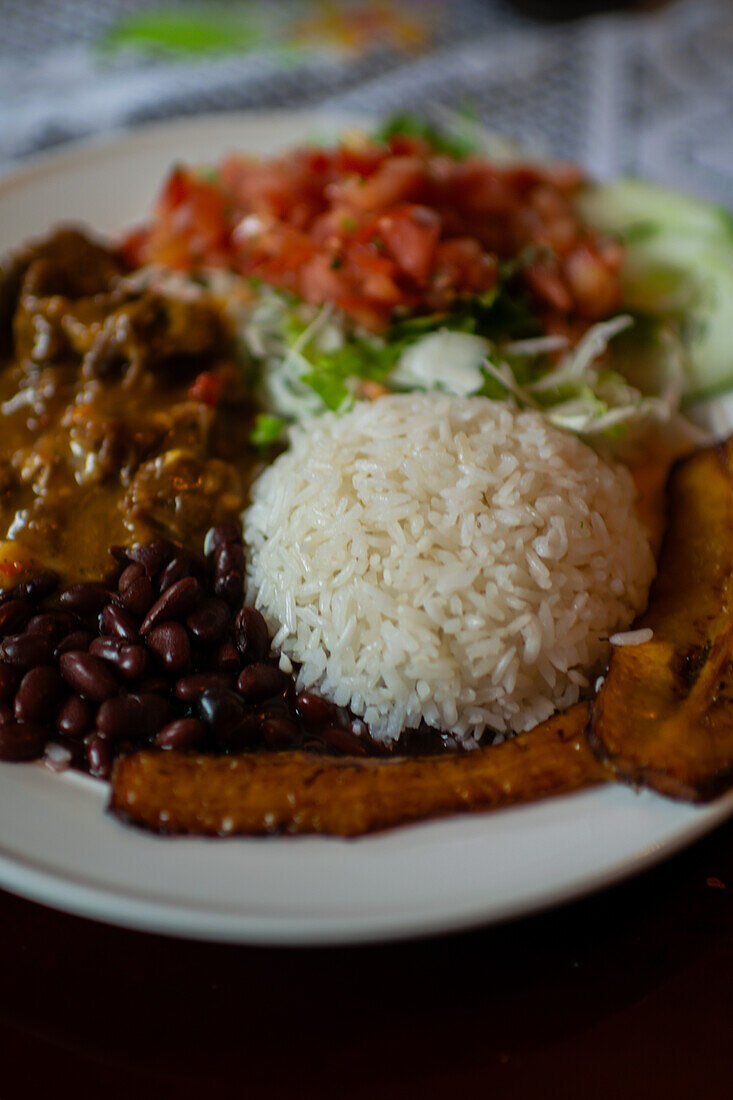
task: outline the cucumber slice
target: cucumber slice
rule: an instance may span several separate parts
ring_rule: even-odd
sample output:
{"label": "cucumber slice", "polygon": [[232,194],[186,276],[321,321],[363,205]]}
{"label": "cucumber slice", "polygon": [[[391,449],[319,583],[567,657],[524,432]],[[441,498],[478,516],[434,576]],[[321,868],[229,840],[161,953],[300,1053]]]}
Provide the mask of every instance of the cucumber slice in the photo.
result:
{"label": "cucumber slice", "polygon": [[[629,308],[676,320],[688,355],[688,373],[684,397],[691,402],[723,391],[733,386],[733,246],[689,232],[665,234],[635,246],[629,246],[623,274],[624,291]],[[655,300],[648,290],[661,280],[666,284],[667,292]]]}
{"label": "cucumber slice", "polygon": [[618,234],[631,244],[664,232],[688,231],[733,242],[733,213],[714,203],[649,181],[628,177],[609,183],[599,183],[586,188],[579,200],[580,213],[588,223],[606,232]]}
{"label": "cucumber slice", "polygon": [[587,189],[580,201],[580,213],[591,226],[624,237],[627,249],[622,274],[625,310],[675,324],[680,333],[688,356],[688,373],[684,396],[686,403],[713,395],[733,387],[733,215],[717,205],[652,183],[628,178],[612,184],[599,184]]}

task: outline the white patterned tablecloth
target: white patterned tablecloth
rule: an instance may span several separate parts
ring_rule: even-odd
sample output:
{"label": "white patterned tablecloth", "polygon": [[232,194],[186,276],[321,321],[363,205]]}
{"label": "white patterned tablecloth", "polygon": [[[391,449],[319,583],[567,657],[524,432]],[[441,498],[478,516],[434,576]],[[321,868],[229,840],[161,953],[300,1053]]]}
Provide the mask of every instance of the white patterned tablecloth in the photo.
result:
{"label": "white patterned tablecloth", "polygon": [[[470,104],[487,128],[512,135],[537,150],[580,161],[598,175],[633,172],[671,183],[733,206],[733,4],[724,0],[679,0],[644,13],[603,15],[555,25],[540,24],[492,0],[430,0],[440,29],[428,51],[412,56],[393,48],[371,49],[356,55],[320,48],[287,58],[275,50],[225,53],[214,57],[153,57],[130,53],[104,54],[98,45],[110,26],[147,6],[138,0],[46,0],[39,5],[21,0],[0,0],[0,172],[41,150],[81,137],[154,119],[218,110],[302,106],[389,112],[398,109],[434,112]],[[274,11],[285,17],[292,5],[284,2]]]}

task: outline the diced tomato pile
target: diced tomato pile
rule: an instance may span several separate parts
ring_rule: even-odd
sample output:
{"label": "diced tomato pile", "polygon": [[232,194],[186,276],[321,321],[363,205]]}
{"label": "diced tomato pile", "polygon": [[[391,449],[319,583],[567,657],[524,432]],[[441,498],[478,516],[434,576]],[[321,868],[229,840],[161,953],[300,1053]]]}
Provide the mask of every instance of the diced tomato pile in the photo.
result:
{"label": "diced tomato pile", "polygon": [[458,160],[437,152],[420,139],[396,135],[387,146],[368,141],[344,142],[331,149],[301,148],[273,159],[233,156],[224,161],[213,179],[181,166],[173,171],[159,196],[151,224],[128,235],[121,248],[132,265],[156,262],[185,272],[203,266],[227,267],[294,293],[311,304],[333,303],[367,328],[378,330],[390,323],[396,311],[444,311],[459,296],[481,294],[495,286],[502,261],[523,257],[520,274],[536,303],[538,316],[547,331],[568,331],[613,313],[620,301],[619,272],[622,256],[618,242],[598,237],[578,220],[573,200],[584,179],[574,166],[495,165],[477,157]]}

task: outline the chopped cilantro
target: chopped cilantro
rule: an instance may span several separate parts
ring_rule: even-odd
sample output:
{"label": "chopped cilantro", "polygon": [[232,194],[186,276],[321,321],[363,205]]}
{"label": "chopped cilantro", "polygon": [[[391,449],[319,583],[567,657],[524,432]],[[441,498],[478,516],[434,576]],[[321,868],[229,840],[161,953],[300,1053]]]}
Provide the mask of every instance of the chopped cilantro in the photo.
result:
{"label": "chopped cilantro", "polygon": [[394,137],[402,135],[417,138],[425,142],[436,152],[446,154],[457,159],[463,159],[477,151],[477,143],[470,136],[451,133],[424,118],[406,113],[399,113],[386,120],[377,130],[374,136],[379,143],[386,144]]}
{"label": "chopped cilantro", "polygon": [[285,426],[285,422],[282,418],[263,413],[259,413],[256,418],[254,427],[250,435],[250,441],[254,446],[263,447],[271,445],[278,440]]}
{"label": "chopped cilantro", "polygon": [[339,411],[349,400],[350,392],[343,377],[334,371],[324,370],[307,372],[300,379],[316,392],[328,410]]}

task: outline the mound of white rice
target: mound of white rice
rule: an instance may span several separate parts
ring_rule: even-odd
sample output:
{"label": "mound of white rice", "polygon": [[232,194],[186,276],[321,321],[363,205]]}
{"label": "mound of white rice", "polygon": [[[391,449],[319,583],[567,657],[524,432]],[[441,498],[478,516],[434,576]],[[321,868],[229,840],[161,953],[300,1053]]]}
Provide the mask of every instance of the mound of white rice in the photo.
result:
{"label": "mound of white rice", "polygon": [[363,717],[374,737],[388,743],[423,719],[469,745],[485,731],[525,730],[574,701],[608,648],[608,635],[626,628],[645,605],[655,563],[633,506],[635,492],[627,470],[609,468],[585,443],[548,425],[539,413],[515,411],[487,399],[416,393],[383,397],[341,416],[328,414],[293,432],[291,446],[258,480],[244,524],[250,552],[248,596],[263,613],[274,635],[273,645],[299,665],[298,687],[314,689]]}

